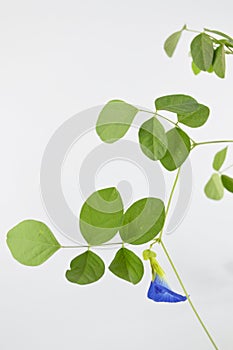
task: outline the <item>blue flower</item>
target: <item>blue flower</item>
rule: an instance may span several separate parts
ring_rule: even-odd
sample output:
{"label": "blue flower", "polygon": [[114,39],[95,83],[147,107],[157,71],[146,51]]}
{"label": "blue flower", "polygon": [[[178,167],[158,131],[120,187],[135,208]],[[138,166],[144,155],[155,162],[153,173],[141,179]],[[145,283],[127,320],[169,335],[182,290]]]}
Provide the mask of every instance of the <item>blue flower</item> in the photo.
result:
{"label": "blue flower", "polygon": [[153,300],[156,302],[163,302],[174,303],[183,301],[187,300],[186,296],[183,296],[179,294],[172,291],[164,278],[159,276],[157,272],[155,279],[151,283],[147,294],[148,298]]}

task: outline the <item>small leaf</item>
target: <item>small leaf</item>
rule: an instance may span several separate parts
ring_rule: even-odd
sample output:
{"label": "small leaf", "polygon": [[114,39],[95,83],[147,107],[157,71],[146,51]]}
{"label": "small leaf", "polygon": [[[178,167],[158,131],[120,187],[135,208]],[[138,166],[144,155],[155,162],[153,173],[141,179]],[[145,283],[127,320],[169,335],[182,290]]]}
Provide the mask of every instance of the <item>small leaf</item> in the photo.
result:
{"label": "small leaf", "polygon": [[151,118],[144,123],[143,123],[139,131],[139,140],[141,148],[143,152],[146,156],[152,160],[157,160],[161,159],[165,155],[167,148],[167,139],[165,131],[163,125],[154,117]]}
{"label": "small leaf", "polygon": [[213,63],[213,67],[214,71],[218,77],[223,78],[225,77],[225,72],[226,68],[225,61],[225,50],[223,45],[220,45],[215,51],[214,59]]}
{"label": "small leaf", "polygon": [[138,112],[137,108],[123,101],[119,100],[112,100],[106,104],[100,113],[97,121],[96,128],[97,133],[101,139],[103,141],[107,143],[114,143],[125,135],[133,121],[134,118]]}
{"label": "small leaf", "polygon": [[164,49],[166,53],[169,57],[173,57],[172,56],[176,48],[181,36],[182,32],[182,30],[180,31],[178,31],[170,35],[166,40],[164,44]]}
{"label": "small leaf", "polygon": [[109,270],[118,277],[135,284],[139,283],[142,278],[144,273],[144,269],[143,264],[139,257],[131,251],[125,248],[121,248],[116,254],[114,258],[109,267]]}
{"label": "small leaf", "polygon": [[214,158],[213,163],[213,168],[217,171],[219,171],[223,164],[226,158],[228,147],[225,147],[225,148],[218,152],[217,153]]}
{"label": "small leaf", "polygon": [[94,253],[89,250],[84,253],[78,256],[72,260],[70,266],[70,270],[66,270],[66,277],[70,282],[82,285],[89,284],[95,282],[101,278],[103,276],[105,269],[104,263],[100,257]]}
{"label": "small leaf", "polygon": [[210,67],[212,63],[214,54],[213,43],[209,36],[204,33],[201,33],[194,38],[191,44],[191,53],[193,60],[195,64],[199,69],[203,71],[207,71]]}
{"label": "small leaf", "polygon": [[189,96],[180,94],[175,94],[177,95],[169,95],[158,98],[155,100],[155,104],[156,110],[164,110],[180,114],[185,113],[189,113],[193,112],[198,109],[198,105],[197,101],[193,98]]}
{"label": "small leaf", "polygon": [[226,175],[222,175],[221,178],[222,183],[225,189],[232,193],[233,193],[233,178],[230,177]]}
{"label": "small leaf", "polygon": [[19,262],[25,265],[30,266],[35,266],[39,265],[43,263],[52,256],[55,252],[61,248],[60,244],[58,242],[48,227],[43,223],[38,221],[32,220],[25,220],[17,225],[13,228],[7,233],[7,244],[14,258]]}
{"label": "small leaf", "polygon": [[80,229],[83,236],[87,242],[91,245],[98,245],[108,241],[114,237],[118,231],[121,225],[123,217],[123,205],[121,197],[119,193],[116,188],[107,188],[95,192],[91,195],[83,205],[80,214]]}
{"label": "small leaf", "polygon": [[122,227],[120,229],[120,235],[123,241],[134,245],[143,244],[147,242],[152,240],[161,230],[164,224],[165,218],[165,212],[164,203],[160,199],[154,198],[145,198],[137,201],[126,211],[124,215]]}
{"label": "small leaf", "polygon": [[168,145],[168,149],[165,155],[160,161],[165,168],[169,171],[172,171],[180,167],[184,162],[189,155],[191,147],[190,139],[186,133],[180,129],[176,127],[167,132]]}
{"label": "small leaf", "polygon": [[219,200],[223,198],[224,192],[224,188],[219,175],[220,174],[214,174],[212,175],[210,179],[206,185],[204,190],[207,197],[214,200]]}
{"label": "small leaf", "polygon": [[194,128],[200,127],[205,124],[208,119],[210,111],[208,107],[204,105],[200,104],[199,103],[199,108],[195,111],[191,113],[189,113],[182,115],[178,114],[178,120],[179,122],[188,126]]}
{"label": "small leaf", "polygon": [[192,67],[191,65],[193,73],[196,75],[198,75],[201,71],[195,64],[192,60]]}

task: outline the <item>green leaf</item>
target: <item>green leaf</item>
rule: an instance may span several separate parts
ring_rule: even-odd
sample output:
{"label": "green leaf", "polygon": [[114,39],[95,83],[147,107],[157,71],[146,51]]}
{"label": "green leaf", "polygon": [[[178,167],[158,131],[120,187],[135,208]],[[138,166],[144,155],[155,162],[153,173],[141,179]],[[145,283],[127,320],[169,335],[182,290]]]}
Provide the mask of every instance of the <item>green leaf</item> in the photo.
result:
{"label": "green leaf", "polygon": [[209,69],[206,71],[209,73],[213,73],[214,71],[213,65],[211,65]]}
{"label": "green leaf", "polygon": [[123,220],[123,224],[120,230],[120,235],[123,241],[134,245],[143,244],[147,242],[152,240],[161,230],[164,224],[165,218],[165,212],[164,203],[160,199],[154,198],[145,198],[137,201],[125,212]]}
{"label": "green leaf", "polygon": [[208,107],[204,105],[200,104],[199,103],[199,108],[195,111],[191,113],[189,113],[182,115],[178,114],[178,121],[181,123],[193,128],[196,128],[201,126],[205,124],[208,119],[210,111]]}
{"label": "green leaf", "polygon": [[123,205],[121,197],[117,189],[113,187],[114,188],[108,188],[97,191],[92,194],[83,205],[80,214],[80,229],[83,236],[87,242],[91,245],[98,245],[108,241],[114,237],[118,231],[122,223],[123,215]]}
{"label": "green leaf", "polygon": [[166,40],[164,44],[164,49],[166,53],[169,57],[173,57],[172,56],[176,48],[181,36],[182,32],[182,30],[180,31],[178,31],[170,35]]}
{"label": "green leaf", "polygon": [[105,270],[105,266],[104,263],[100,257],[91,251],[89,250],[84,253],[78,256],[72,260],[70,266],[70,270],[66,270],[66,277],[70,282],[82,285],[89,284],[93,283],[100,279],[103,275]]}
{"label": "green leaf", "polygon": [[219,171],[223,164],[226,158],[228,147],[225,147],[225,148],[218,152],[217,153],[214,158],[213,163],[213,168],[217,171]]}
{"label": "green leaf", "polygon": [[209,36],[204,33],[201,33],[195,37],[191,43],[191,53],[193,60],[195,64],[199,69],[203,71],[207,71],[210,67],[212,63],[214,54],[213,43]]}
{"label": "green leaf", "polygon": [[192,67],[191,65],[193,73],[196,75],[198,75],[201,71],[195,64],[192,60]]}
{"label": "green leaf", "polygon": [[214,200],[219,200],[223,198],[224,193],[224,189],[223,185],[221,181],[220,175],[215,173],[215,174],[212,175],[210,179],[206,185],[204,190],[207,197]]}
{"label": "green leaf", "polygon": [[163,125],[159,122],[157,118],[153,117],[144,123],[143,123],[139,131],[139,142],[142,150],[145,155],[152,160],[157,160],[161,159],[165,155],[167,148],[167,139],[165,131]]}
{"label": "green leaf", "polygon": [[184,162],[189,155],[191,147],[190,139],[186,133],[180,129],[176,127],[167,132],[168,145],[168,149],[165,155],[160,161],[165,168],[169,171],[172,171],[180,167]]}
{"label": "green leaf", "polygon": [[212,30],[205,28],[204,29],[205,31],[216,34],[220,36],[229,40],[229,41],[233,41],[233,38],[226,34],[220,31],[216,30]]}
{"label": "green leaf", "polygon": [[125,248],[121,248],[116,254],[114,258],[109,267],[109,270],[118,277],[123,279],[134,284],[135,284],[139,283],[142,278],[144,273],[144,269],[143,264],[139,257],[136,255],[131,251]]}
{"label": "green leaf", "polygon": [[232,193],[233,193],[233,178],[230,177],[226,175],[222,175],[221,178],[222,183],[225,189]]}
{"label": "green leaf", "polygon": [[185,113],[189,113],[193,112],[198,109],[198,105],[197,101],[193,98],[189,96],[180,94],[175,94],[177,95],[169,95],[158,98],[155,100],[155,104],[156,110],[164,110],[180,114]]}
{"label": "green leaf", "polygon": [[213,63],[213,67],[214,71],[218,77],[223,78],[225,77],[226,64],[225,63],[225,50],[223,45],[220,45],[215,51],[214,59]]}
{"label": "green leaf", "polygon": [[60,244],[58,242],[48,227],[43,223],[38,221],[32,220],[26,220],[13,227],[7,234],[7,244],[14,258],[19,262],[25,265],[31,266],[35,266],[39,265],[43,263],[52,256],[55,252],[61,248]]}
{"label": "green leaf", "polygon": [[123,101],[119,100],[113,100],[108,102],[101,111],[98,118],[96,126],[96,131],[99,136],[101,140],[107,143],[111,143],[115,142],[124,136],[132,123],[134,118],[138,112],[137,108]]}

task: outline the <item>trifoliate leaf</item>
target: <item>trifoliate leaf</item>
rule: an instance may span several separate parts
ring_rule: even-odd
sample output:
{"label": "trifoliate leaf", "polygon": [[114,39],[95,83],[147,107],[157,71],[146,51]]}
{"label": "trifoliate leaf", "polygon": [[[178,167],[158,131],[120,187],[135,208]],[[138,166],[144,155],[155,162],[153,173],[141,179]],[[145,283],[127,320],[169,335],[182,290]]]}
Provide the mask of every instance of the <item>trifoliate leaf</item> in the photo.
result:
{"label": "trifoliate leaf", "polygon": [[89,284],[95,282],[101,278],[103,276],[105,269],[104,263],[100,257],[96,254],[89,250],[84,253],[78,256],[72,260],[70,266],[70,270],[67,270],[66,275],[66,277],[70,282],[82,285]]}
{"label": "trifoliate leaf", "polygon": [[101,111],[98,118],[96,126],[96,131],[99,136],[101,140],[107,143],[111,143],[115,142],[124,136],[132,123],[134,118],[138,112],[138,109],[132,105],[120,100],[113,100],[108,102]]}
{"label": "trifoliate leaf", "polygon": [[199,106],[196,100],[190,96],[186,95],[178,94],[174,95],[169,95],[160,97],[155,100],[155,104],[156,110],[164,110],[179,114],[187,113],[191,113],[197,110]]}
{"label": "trifoliate leaf", "polygon": [[123,241],[128,243],[135,244],[143,244],[153,239],[161,230],[164,224],[165,218],[165,212],[164,203],[160,199],[149,197],[151,198],[147,198],[141,199],[134,203],[132,205],[125,213],[124,215],[122,227],[120,229],[120,235]]}
{"label": "trifoliate leaf", "polygon": [[167,132],[168,146],[168,147],[167,151],[165,155],[160,161],[165,168],[169,171],[172,171],[178,168],[182,165],[189,155],[191,147],[190,139],[186,133],[180,129],[176,127]]}
{"label": "trifoliate leaf", "polygon": [[39,265],[43,263],[52,256],[55,252],[61,248],[60,244],[58,242],[49,228],[43,223],[39,221],[31,220],[25,220],[17,225],[13,228],[7,233],[7,244],[14,258],[19,262],[25,265],[31,266],[35,266]]}
{"label": "trifoliate leaf", "polygon": [[191,113],[184,114],[182,115],[178,114],[178,121],[183,124],[193,128],[201,127],[203,125],[207,122],[210,112],[209,108],[207,106],[200,104],[199,103],[199,108],[195,111]]}
{"label": "trifoliate leaf", "polygon": [[157,160],[161,159],[165,155],[167,148],[167,138],[163,125],[159,122],[157,118],[153,117],[144,123],[143,123],[139,131],[139,142],[142,150],[145,155],[152,160]]}
{"label": "trifoliate leaf", "polygon": [[118,277],[123,279],[134,284],[135,284],[139,283],[142,278],[144,273],[144,269],[143,264],[140,258],[134,253],[128,249],[124,248],[121,248],[116,254],[114,258],[109,267],[109,270]]}
{"label": "trifoliate leaf", "polygon": [[207,34],[203,33],[201,33],[194,38],[191,44],[191,53],[193,60],[195,64],[199,69],[203,71],[207,71],[210,67],[212,63],[214,55],[214,50],[212,41]]}
{"label": "trifoliate leaf", "polygon": [[119,193],[116,188],[107,188],[95,192],[89,197],[83,205],[80,214],[80,229],[83,236],[87,242],[91,245],[98,245],[108,241],[114,237],[118,231],[122,223],[123,215],[123,205],[121,197]]}

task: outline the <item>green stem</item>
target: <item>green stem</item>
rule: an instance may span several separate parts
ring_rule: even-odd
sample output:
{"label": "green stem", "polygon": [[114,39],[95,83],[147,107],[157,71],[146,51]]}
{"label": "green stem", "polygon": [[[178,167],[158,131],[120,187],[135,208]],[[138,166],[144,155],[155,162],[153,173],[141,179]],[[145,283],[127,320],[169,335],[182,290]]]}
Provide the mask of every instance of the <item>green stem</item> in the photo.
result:
{"label": "green stem", "polygon": [[154,114],[152,115],[157,116],[167,121],[172,124],[177,126],[177,123],[174,122],[168,118],[162,115],[161,115],[156,112],[152,112],[147,110],[139,109],[139,111],[144,112],[151,114]]}
{"label": "green stem", "polygon": [[194,143],[193,148],[197,146],[209,144],[213,144],[224,143],[232,143],[233,141],[233,140],[215,140],[217,141],[213,140],[215,141],[207,141]]}
{"label": "green stem", "polygon": [[112,246],[113,247],[117,245],[121,245],[124,243],[122,242],[117,242],[115,243],[106,243],[99,245],[81,245],[65,246],[61,246],[61,248],[67,248],[71,249],[82,248],[99,247],[110,246],[110,247]]}
{"label": "green stem", "polygon": [[154,114],[156,113],[154,112],[142,109],[138,109],[138,111],[147,113],[155,115]]}
{"label": "green stem", "polygon": [[[163,230],[163,228],[160,233],[160,234],[159,238],[155,239],[150,246],[150,250],[155,243],[160,243],[165,254],[175,274],[188,301],[195,315],[199,322],[212,344],[215,349],[218,350],[218,348],[210,334],[201,318],[192,302],[188,293],[177,270],[165,246],[162,240]],[[167,218],[167,217],[175,191],[178,181],[181,169],[181,167],[180,167],[177,172],[172,188],[169,198],[165,214],[165,222]]]}
{"label": "green stem", "polygon": [[[176,186],[178,182],[179,177],[181,169],[181,167],[180,167],[177,172],[172,188],[168,201],[167,207],[165,213],[165,223],[167,218],[167,217],[170,207],[175,190]],[[150,245],[150,250],[156,243],[160,243],[161,241],[164,230],[165,224],[164,225],[160,233],[159,237],[154,239]]]}
{"label": "green stem", "polygon": [[156,111],[155,114],[155,115],[163,119],[176,126],[178,126],[176,122],[174,122],[168,118],[164,116],[162,116],[162,115],[157,113]]}
{"label": "green stem", "polygon": [[166,248],[163,242],[161,240],[161,245],[164,252],[174,272],[187,299],[194,313],[202,327],[204,331],[208,337],[212,344],[215,349],[218,350],[218,348],[211,335],[210,334],[201,318],[196,309],[190,298],[190,297],[185,287],[177,270]]}
{"label": "green stem", "polygon": [[[181,169],[181,167],[180,167],[177,172],[172,188],[168,201],[167,207],[165,213],[165,221],[166,221],[168,214],[171,204],[172,200],[175,190],[176,186],[178,182],[179,177]],[[164,229],[164,226],[160,233],[159,237],[159,241],[161,241]]]}
{"label": "green stem", "polygon": [[187,28],[182,29],[188,32],[191,32],[200,34],[203,32],[196,30],[190,29],[186,27]]}

